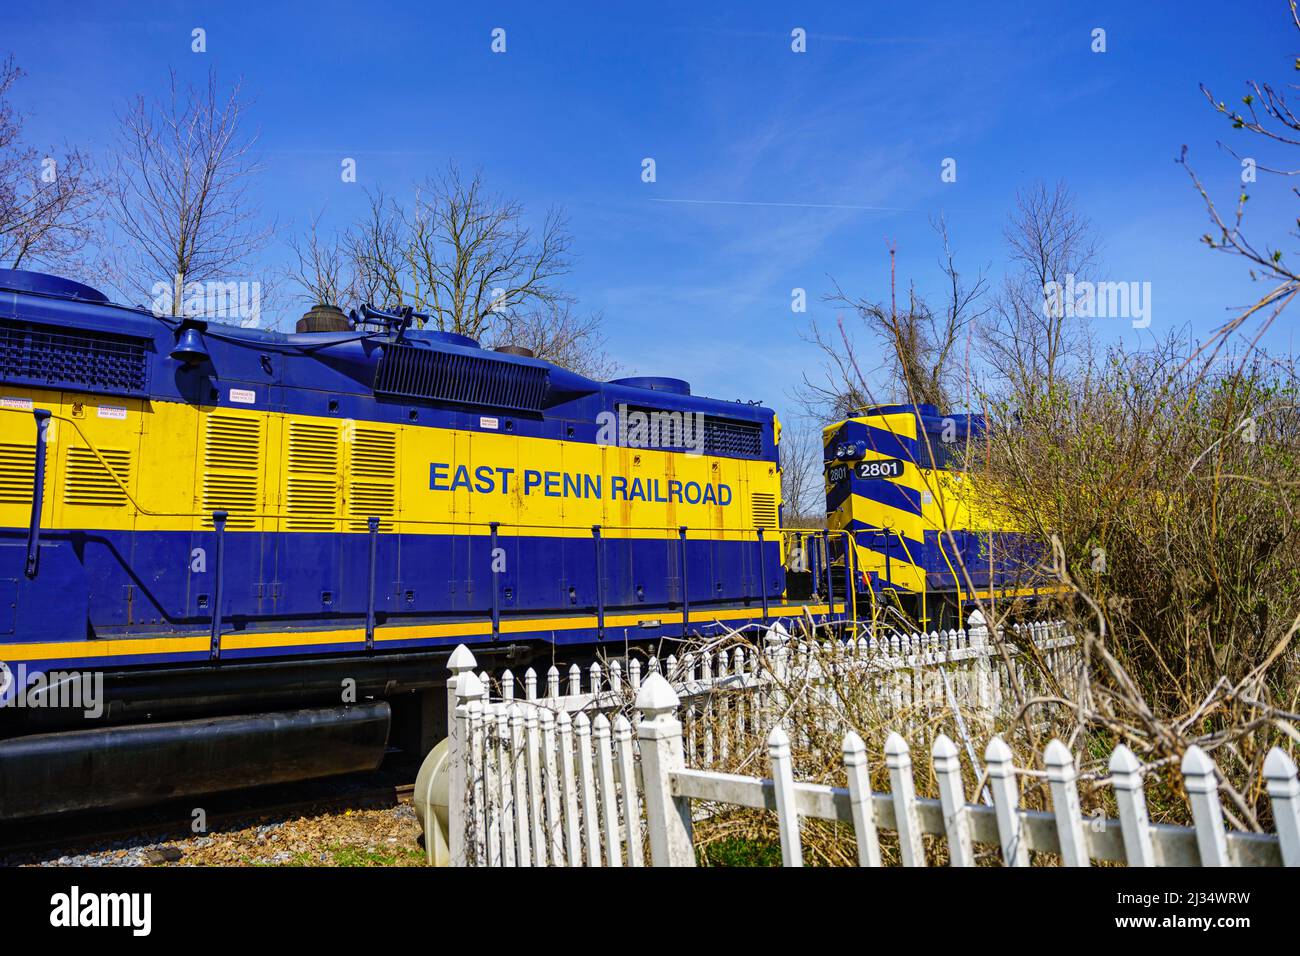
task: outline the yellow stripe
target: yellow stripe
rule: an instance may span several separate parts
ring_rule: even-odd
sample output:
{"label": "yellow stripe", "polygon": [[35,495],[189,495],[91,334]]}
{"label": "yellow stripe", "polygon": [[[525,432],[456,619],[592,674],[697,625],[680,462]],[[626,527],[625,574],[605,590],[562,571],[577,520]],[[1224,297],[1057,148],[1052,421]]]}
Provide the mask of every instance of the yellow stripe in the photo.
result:
{"label": "yellow stripe", "polygon": [[[675,541],[680,525],[715,539],[755,541],[755,495],[780,499],[780,477],[773,462],[612,446],[512,434],[271,412],[228,406],[196,408],[179,402],[104,399],[72,392],[0,387],[0,396],[48,408],[60,417],[50,424],[44,526],[50,529],[191,531],[209,528],[213,508],[230,510],[229,531],[333,531],[364,534],[366,515],[384,518],[384,529],[407,534],[488,535],[488,522],[500,521],[502,536],[590,537],[592,524],[603,525],[605,537]],[[659,480],[659,494],[666,497],[669,480],[730,487],[730,505],[613,499],[612,478]],[[26,486],[35,431],[29,411],[0,415],[0,465],[9,459]],[[546,473],[600,476],[601,497],[546,496],[544,483],[522,494],[526,470]],[[492,469],[494,491],[431,490],[430,463],[447,463],[449,484],[458,466],[468,467],[471,484],[479,484],[478,467]],[[0,527],[26,527],[31,503],[11,495],[0,500]],[[504,493],[500,469],[513,469]],[[87,450],[92,445],[110,466]]]}
{"label": "yellow stripe", "polygon": [[[149,654],[202,652],[210,649],[209,637],[175,637],[171,638],[127,638],[102,641],[19,644],[6,645],[0,652],[7,661],[42,660],[68,658],[108,658]],[[319,646],[362,642],[366,636],[363,628],[330,631],[312,631],[259,634],[226,634],[221,637],[221,648],[227,650],[298,646]],[[390,642],[423,638],[477,636],[491,634],[490,620],[432,625],[407,625],[376,628],[375,642]],[[502,634],[545,633],[555,631],[596,627],[596,616],[576,616],[550,619],[504,620],[501,625]],[[663,625],[681,623],[682,615],[677,612],[664,614],[606,615],[606,628],[640,625],[644,621],[658,621]],[[691,614],[695,624],[726,620],[753,619],[762,616],[762,608],[743,608]],[[800,615],[806,610],[815,615],[828,613],[828,605],[780,605],[769,607],[769,617]],[[831,613],[844,613],[844,605],[839,602]]]}

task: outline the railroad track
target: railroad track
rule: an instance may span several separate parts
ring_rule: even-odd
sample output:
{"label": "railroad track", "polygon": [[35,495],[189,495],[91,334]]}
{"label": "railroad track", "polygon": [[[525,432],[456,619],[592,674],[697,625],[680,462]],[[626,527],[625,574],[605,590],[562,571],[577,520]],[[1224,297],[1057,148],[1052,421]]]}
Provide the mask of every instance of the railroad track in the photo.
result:
{"label": "railroad track", "polygon": [[[414,771],[382,771],[262,789],[192,798],[152,807],[44,820],[0,823],[0,866],[48,859],[52,855],[67,856],[109,849],[125,841],[148,844],[239,829],[252,824],[348,810],[383,809],[412,802]],[[193,831],[194,807],[203,806],[207,825],[201,833]]]}

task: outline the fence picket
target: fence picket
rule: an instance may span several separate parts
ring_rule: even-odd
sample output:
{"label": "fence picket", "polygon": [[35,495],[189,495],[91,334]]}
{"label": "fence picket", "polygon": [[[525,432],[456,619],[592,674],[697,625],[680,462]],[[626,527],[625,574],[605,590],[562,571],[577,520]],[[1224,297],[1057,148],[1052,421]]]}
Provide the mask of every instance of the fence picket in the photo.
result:
{"label": "fence picket", "polygon": [[1295,762],[1279,747],[1275,747],[1269,752],[1264,765],[1264,773],[1278,833],[1283,864],[1289,867],[1300,867],[1300,783],[1297,779],[1297,768]]}
{"label": "fence picket", "polygon": [[512,705],[502,703],[498,705],[496,742],[501,814],[500,833],[502,848],[502,861],[504,866],[512,867],[518,864],[514,839],[516,807],[514,801],[512,777],[515,752],[511,746],[509,712]]}
{"label": "fence picket", "polygon": [[590,722],[585,713],[579,712],[573,720],[577,744],[578,775],[581,794],[581,823],[585,844],[586,865],[594,867],[601,866],[600,833],[599,825],[600,813],[596,798],[595,779],[595,769],[593,763]]}
{"label": "fence picket", "polygon": [[498,704],[488,703],[484,707],[482,731],[482,753],[481,764],[483,768],[482,802],[486,840],[486,865],[493,867],[502,867],[502,855],[500,834],[499,777],[497,770],[497,749],[494,741]]}
{"label": "fence picket", "polygon": [[467,717],[469,749],[469,780],[470,810],[466,817],[467,827],[467,851],[476,865],[482,865],[486,859],[486,827],[487,817],[484,797],[486,789],[484,783],[484,744],[483,705],[482,700],[469,700],[467,707]]}
{"label": "fence picket", "polygon": [[948,736],[941,733],[932,744],[932,761],[939,788],[950,860],[950,865],[954,867],[970,867],[975,865],[972,841],[968,825],[968,817],[958,749]]}
{"label": "fence picket", "polygon": [[1112,779],[1112,784],[1118,806],[1126,858],[1129,866],[1151,867],[1156,865],[1154,851],[1144,793],[1141,766],[1136,757],[1126,745],[1120,744],[1112,753],[1109,763]]}
{"label": "fence picket", "polygon": [[1218,770],[1199,745],[1191,745],[1185,753],[1181,768],[1190,802],[1202,866],[1226,867],[1230,865],[1222,809],[1218,794]]}
{"label": "fence picket", "polygon": [[1019,788],[1016,778],[1012,752],[1001,736],[994,736],[985,749],[985,765],[990,780],[1004,865],[1009,866],[1027,866],[1029,862],[1028,852],[1025,845],[1022,820],[1019,811]]}
{"label": "fence picket", "polygon": [[1048,776],[1063,864],[1068,867],[1089,867],[1091,862],[1082,822],[1082,813],[1077,784],[1077,773],[1073,757],[1068,748],[1059,740],[1053,739],[1044,751],[1044,761]]}
{"label": "fence picket", "polygon": [[625,716],[619,714],[614,721],[613,734],[617,757],[619,791],[624,827],[628,865],[632,867],[643,867],[643,856],[641,843],[639,799],[637,793],[631,725]]}
{"label": "fence picket", "polygon": [[550,709],[543,709],[540,714],[542,760],[541,764],[544,782],[545,818],[548,839],[547,844],[551,864],[557,866],[566,865],[559,781],[556,752],[557,747],[555,714]]}
{"label": "fence picket", "polygon": [[623,864],[618,832],[618,813],[614,782],[613,760],[611,750],[611,729],[609,719],[603,713],[598,715],[593,722],[593,741],[595,746],[600,786],[602,832],[604,840],[607,865],[620,868]]}
{"label": "fence picket", "polygon": [[525,746],[525,719],[519,704],[512,704],[509,709],[510,738],[513,755],[512,760],[514,778],[515,824],[515,840],[519,866],[526,867],[532,866],[531,839]]}
{"label": "fence picket", "polygon": [[575,774],[572,719],[567,712],[561,710],[557,719],[559,743],[560,783],[562,798],[566,857],[568,866],[582,866],[582,849],[579,825],[578,784]]}
{"label": "fence picket", "polygon": [[526,741],[527,787],[529,814],[531,825],[530,840],[535,866],[547,866],[547,845],[543,812],[541,756],[539,734],[539,716],[537,707],[529,706],[526,711],[524,722]]}
{"label": "fence picket", "polygon": [[905,867],[922,867],[927,865],[918,817],[910,749],[900,734],[893,732],[888,736],[885,747],[886,761],[890,778],[901,857]]}
{"label": "fence picket", "polygon": [[789,737],[781,725],[777,724],[768,736],[767,746],[774,786],[779,835],[784,867],[802,867],[802,854],[799,817],[795,800],[793,766]]}
{"label": "fence picket", "polygon": [[867,764],[867,756],[865,744],[856,732],[850,731],[845,737],[843,743],[843,761],[847,775],[854,829],[858,850],[858,862],[861,867],[881,867],[881,860],[878,837],[874,816],[874,805]]}

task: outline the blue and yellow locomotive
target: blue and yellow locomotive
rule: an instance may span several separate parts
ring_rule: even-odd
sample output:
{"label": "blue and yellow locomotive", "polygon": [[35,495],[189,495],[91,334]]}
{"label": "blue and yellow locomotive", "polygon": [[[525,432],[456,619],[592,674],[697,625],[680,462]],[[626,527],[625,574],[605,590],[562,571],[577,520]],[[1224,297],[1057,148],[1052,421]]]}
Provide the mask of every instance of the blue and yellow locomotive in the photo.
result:
{"label": "blue and yellow locomotive", "polygon": [[891,617],[901,626],[922,630],[960,626],[961,614],[979,601],[994,598],[1031,599],[1044,588],[1038,568],[1039,550],[1009,524],[988,488],[982,488],[978,472],[963,466],[982,446],[987,428],[982,415],[943,414],[932,404],[896,404],[867,407],[862,415],[829,425],[822,431],[828,527],[843,534],[831,537],[836,573],[842,578],[847,565],[862,617]]}
{"label": "blue and yellow locomotive", "polygon": [[[113,304],[89,286],[42,274],[0,270],[0,730],[0,819],[84,806],[117,787],[126,802],[373,766],[394,741],[398,715],[413,749],[427,749],[438,730],[445,656],[464,641],[484,660],[554,659],[564,648],[670,639],[692,631],[810,612],[821,619],[843,613],[843,603],[785,604],[777,420],[769,408],[697,397],[676,379],[590,380],[514,349],[490,350],[465,337],[415,327],[411,311],[388,314],[368,308],[289,334],[161,315]],[[104,689],[98,715],[43,703],[83,672],[101,675]]]}

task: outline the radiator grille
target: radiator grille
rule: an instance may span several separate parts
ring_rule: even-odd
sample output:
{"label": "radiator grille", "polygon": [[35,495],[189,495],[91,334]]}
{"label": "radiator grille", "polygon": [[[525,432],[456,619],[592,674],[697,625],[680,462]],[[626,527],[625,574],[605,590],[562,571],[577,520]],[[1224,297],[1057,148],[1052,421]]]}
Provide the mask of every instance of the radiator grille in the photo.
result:
{"label": "radiator grille", "polygon": [[377,369],[374,390],[377,394],[407,398],[420,398],[481,407],[521,411],[540,411],[545,398],[549,373],[545,367],[519,364],[490,358],[396,344],[385,346]]}
{"label": "radiator grille", "polygon": [[28,323],[8,321],[0,323],[0,378],[7,382],[72,387],[89,391],[136,395],[145,394],[148,380],[147,340],[107,333],[86,331],[60,331]]}
{"label": "radiator grille", "polygon": [[0,504],[30,504],[32,500],[33,485],[35,469],[35,446],[11,443],[0,443]]}
{"label": "radiator grille", "polygon": [[112,475],[89,448],[71,447],[68,452],[65,474],[64,491],[64,502],[70,505],[109,507],[119,507],[128,504],[129,500],[123,488],[112,476],[116,475],[124,486],[129,480],[131,461],[130,451],[123,449],[99,448],[100,454],[112,470]]}
{"label": "radiator grille", "polygon": [[203,527],[212,527],[211,512],[225,509],[228,513],[227,529],[247,529],[255,526],[255,516],[261,509],[262,424],[260,419],[231,416],[214,413],[206,418],[202,493]]}
{"label": "radiator grille", "polygon": [[777,503],[774,494],[762,493],[754,493],[752,497],[752,515],[755,528],[773,528],[777,526],[778,519]]}

